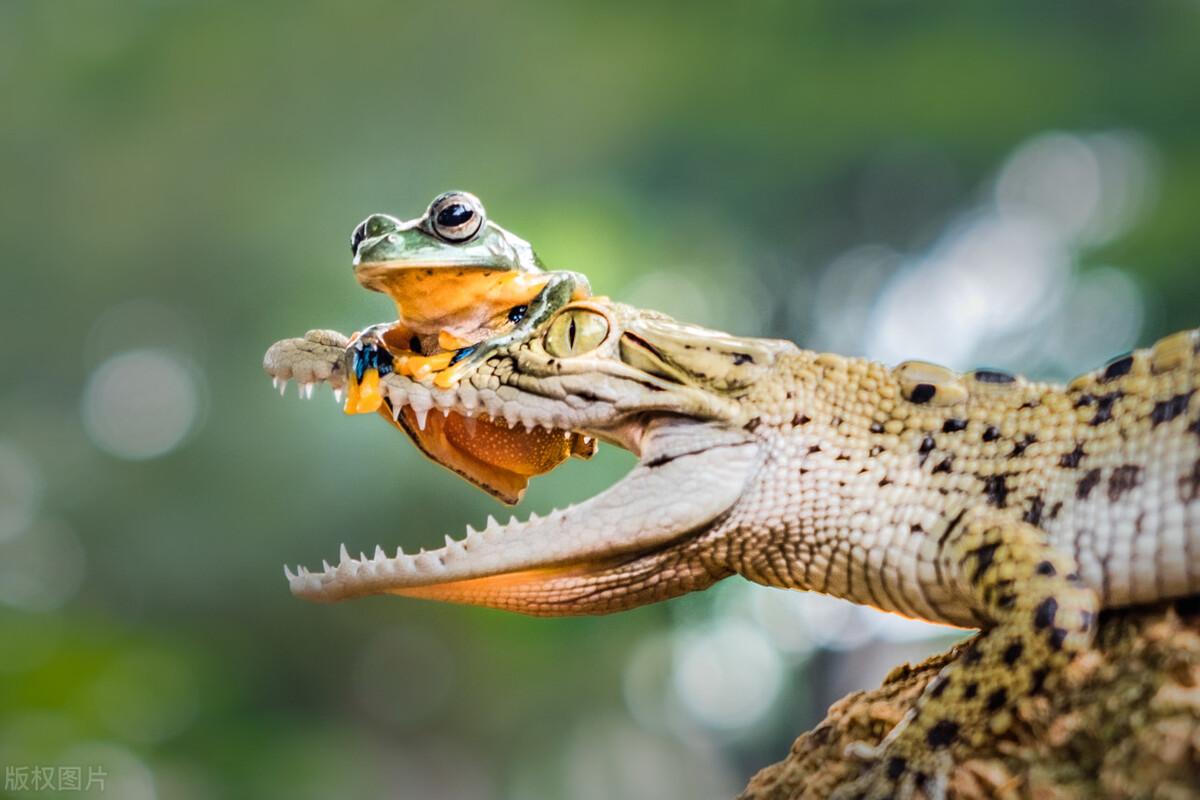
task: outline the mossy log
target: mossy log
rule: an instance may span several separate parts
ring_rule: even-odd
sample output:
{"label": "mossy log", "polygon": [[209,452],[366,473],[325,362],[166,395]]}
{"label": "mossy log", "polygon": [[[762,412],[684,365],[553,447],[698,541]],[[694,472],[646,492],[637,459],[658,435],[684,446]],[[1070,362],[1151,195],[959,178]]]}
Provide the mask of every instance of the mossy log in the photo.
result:
{"label": "mossy log", "polygon": [[[1095,650],[1076,660],[1056,688],[1040,696],[1027,698],[1018,709],[1017,722],[1009,732],[976,749],[960,752],[949,785],[949,795],[958,798],[1033,798],[1037,800],[1104,798],[1200,798],[1200,601],[1192,601],[1104,614],[1100,622]],[[849,742],[878,742],[904,714],[938,670],[964,648],[961,644],[914,667],[906,664],[893,670],[878,689],[851,694],[832,705],[824,721],[797,739],[785,759],[758,772],[741,795],[741,800],[816,800],[859,772],[860,764],[844,752]]]}

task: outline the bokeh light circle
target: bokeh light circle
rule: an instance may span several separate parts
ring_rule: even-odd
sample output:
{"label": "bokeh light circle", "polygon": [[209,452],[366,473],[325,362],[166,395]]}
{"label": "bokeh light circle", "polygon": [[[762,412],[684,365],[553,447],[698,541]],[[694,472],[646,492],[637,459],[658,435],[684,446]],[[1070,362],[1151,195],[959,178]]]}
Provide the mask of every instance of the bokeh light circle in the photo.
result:
{"label": "bokeh light circle", "polygon": [[202,410],[202,388],[200,376],[184,359],[166,350],[143,349],[118,354],[100,364],[91,375],[85,390],[82,407],[83,423],[88,436],[97,447],[118,458],[140,460],[156,458],[176,449],[195,428]]}

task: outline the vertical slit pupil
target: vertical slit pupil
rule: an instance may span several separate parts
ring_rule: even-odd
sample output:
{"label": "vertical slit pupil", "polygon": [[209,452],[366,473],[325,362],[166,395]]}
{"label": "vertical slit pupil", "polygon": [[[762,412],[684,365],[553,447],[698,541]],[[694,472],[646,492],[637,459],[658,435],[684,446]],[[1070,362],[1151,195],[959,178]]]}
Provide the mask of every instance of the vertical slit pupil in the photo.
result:
{"label": "vertical slit pupil", "polygon": [[568,332],[568,341],[569,347],[572,351],[575,345],[576,335],[576,324],[574,316],[571,316]]}

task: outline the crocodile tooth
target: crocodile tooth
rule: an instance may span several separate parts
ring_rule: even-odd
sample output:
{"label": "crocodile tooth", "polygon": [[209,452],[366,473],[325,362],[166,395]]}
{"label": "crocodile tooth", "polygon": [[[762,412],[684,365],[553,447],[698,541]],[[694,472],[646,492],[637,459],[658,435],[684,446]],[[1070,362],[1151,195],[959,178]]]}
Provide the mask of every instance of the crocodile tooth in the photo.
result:
{"label": "crocodile tooth", "polygon": [[428,408],[418,408],[414,406],[410,406],[415,414],[418,428],[423,431],[426,425],[428,410]]}
{"label": "crocodile tooth", "polygon": [[310,572],[306,567],[302,565],[298,565],[297,569],[299,576],[304,577],[309,576]]}
{"label": "crocodile tooth", "polygon": [[451,536],[447,534],[444,538],[445,544],[446,549],[453,549],[458,543]]}
{"label": "crocodile tooth", "polygon": [[327,560],[323,559],[322,563],[324,572],[328,573],[332,571],[332,567]]}
{"label": "crocodile tooth", "polygon": [[450,413],[451,409],[448,407],[442,407],[440,410],[444,417],[448,417]]}
{"label": "crocodile tooth", "polygon": [[381,562],[386,560],[386,555],[383,549],[380,545],[377,545],[375,550],[374,559]]}
{"label": "crocodile tooth", "polygon": [[340,546],[339,554],[340,558],[339,566],[344,565],[352,561],[345,544],[343,542]]}
{"label": "crocodile tooth", "polygon": [[284,567],[285,575],[289,582],[293,581],[296,577],[291,571],[288,565],[285,564]]}
{"label": "crocodile tooth", "polygon": [[287,379],[279,379],[278,383],[276,388],[278,388],[282,397],[285,394],[288,382]]}
{"label": "crocodile tooth", "polygon": [[499,523],[497,521],[494,516],[489,514],[487,518],[487,524],[484,530],[485,533],[496,531],[500,529]]}
{"label": "crocodile tooth", "polygon": [[394,420],[399,421],[401,415],[403,410],[404,406],[399,405],[395,405],[391,407],[391,412]]}
{"label": "crocodile tooth", "polygon": [[535,512],[531,512],[528,521],[530,523],[534,523],[538,522],[540,518]]}
{"label": "crocodile tooth", "polygon": [[344,389],[340,388],[334,388],[332,391],[335,402],[339,405],[343,404],[344,398]]}
{"label": "crocodile tooth", "polygon": [[370,560],[366,557],[365,553],[360,551],[360,555],[358,561],[362,564],[367,564]]}

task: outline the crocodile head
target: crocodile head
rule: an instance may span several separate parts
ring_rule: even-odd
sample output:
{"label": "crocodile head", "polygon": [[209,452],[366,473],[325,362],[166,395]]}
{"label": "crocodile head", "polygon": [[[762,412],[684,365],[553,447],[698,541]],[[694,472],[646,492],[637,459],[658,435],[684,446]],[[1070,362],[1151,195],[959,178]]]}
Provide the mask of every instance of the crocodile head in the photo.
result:
{"label": "crocodile head", "polygon": [[[740,338],[675,321],[663,315],[596,298],[570,304],[543,325],[536,335],[503,349],[453,387],[442,388],[393,374],[380,384],[396,418],[439,417],[468,437],[471,419],[484,419],[489,427],[502,423],[518,436],[591,436],[630,450],[640,459],[631,473],[609,489],[580,504],[500,526],[491,519],[483,531],[467,527],[464,539],[447,536],[444,548],[420,553],[351,557],[343,546],[338,563],[318,571],[285,569],[293,593],[307,599],[329,601],[386,593],[504,608],[531,614],[560,615],[616,611],[701,589],[732,572],[702,542],[718,533],[763,460],[762,446],[749,421],[745,397],[780,354],[795,348],[787,342]],[[270,349],[263,364],[277,382],[295,378],[307,392],[314,382],[329,382],[336,390],[344,380],[345,336],[315,330],[303,338],[281,341]]]}

